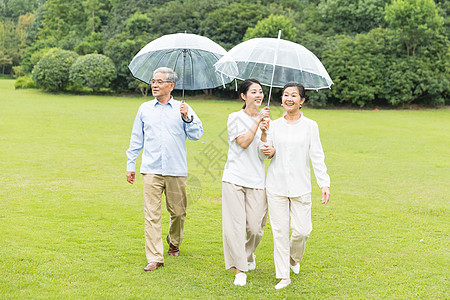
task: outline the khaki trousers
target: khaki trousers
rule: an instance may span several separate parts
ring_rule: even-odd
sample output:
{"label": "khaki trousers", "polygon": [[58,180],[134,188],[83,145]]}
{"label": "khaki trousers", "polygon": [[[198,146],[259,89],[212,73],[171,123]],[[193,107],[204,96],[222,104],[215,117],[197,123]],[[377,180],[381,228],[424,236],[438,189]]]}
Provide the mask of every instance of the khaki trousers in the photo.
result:
{"label": "khaki trousers", "polygon": [[186,188],[186,177],[180,176],[166,176],[150,174],[143,174],[144,192],[144,204],[145,226],[145,249],[148,262],[164,262],[162,233],[161,222],[161,208],[162,194],[164,191],[166,198],[166,204],[167,210],[170,214],[170,222],[169,235],[172,244],[178,247],[180,246],[183,238],[183,231],[186,214],[187,205]]}
{"label": "khaki trousers", "polygon": [[[311,193],[298,197],[287,197],[274,194],[267,191],[267,195],[270,221],[272,229],[274,242],[274,259],[276,271],[276,278],[289,278],[290,272],[290,257],[294,260],[295,264],[299,263],[302,259],[305,251],[306,242],[312,230],[311,213]],[[290,241],[289,240],[289,218],[290,216],[292,233]]]}
{"label": "khaki trousers", "polygon": [[223,243],[225,263],[226,269],[235,268],[244,271],[248,271],[248,262],[253,261],[253,254],[262,238],[267,218],[267,203],[264,189],[258,189],[248,188],[226,182],[222,182],[222,205]]}

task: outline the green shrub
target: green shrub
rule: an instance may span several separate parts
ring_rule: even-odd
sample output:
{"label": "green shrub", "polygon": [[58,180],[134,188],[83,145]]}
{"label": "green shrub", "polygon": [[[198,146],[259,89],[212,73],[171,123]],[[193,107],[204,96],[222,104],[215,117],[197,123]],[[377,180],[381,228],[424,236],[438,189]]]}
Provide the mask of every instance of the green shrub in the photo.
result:
{"label": "green shrub", "polygon": [[37,86],[44,89],[52,91],[61,91],[65,90],[69,82],[69,76],[70,68],[75,60],[79,56],[75,53],[76,52],[58,49],[52,49],[40,59],[33,69],[32,77]]}
{"label": "green shrub", "polygon": [[18,77],[14,84],[15,89],[23,89],[36,88],[36,86],[31,76],[27,75],[28,76],[24,76]]}
{"label": "green shrub", "polygon": [[82,56],[77,59],[70,69],[70,79],[73,84],[90,88],[94,91],[97,91],[102,88],[107,88],[110,86],[111,82],[117,75],[114,63],[109,57],[99,54],[87,54],[89,55]]}

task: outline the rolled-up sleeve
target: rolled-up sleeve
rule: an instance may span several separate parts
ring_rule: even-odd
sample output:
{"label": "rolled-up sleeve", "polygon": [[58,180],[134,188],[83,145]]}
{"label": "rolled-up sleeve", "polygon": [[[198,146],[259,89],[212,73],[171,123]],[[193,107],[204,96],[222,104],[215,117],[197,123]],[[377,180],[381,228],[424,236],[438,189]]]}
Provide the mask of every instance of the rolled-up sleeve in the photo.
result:
{"label": "rolled-up sleeve", "polygon": [[229,115],[227,123],[228,138],[229,142],[233,141],[239,136],[246,133],[248,129],[244,126],[243,122],[239,119],[238,114],[239,113],[233,113]]}
{"label": "rolled-up sleeve", "polygon": [[142,108],[139,108],[138,112],[135,119],[130,140],[130,146],[126,152],[127,158],[127,172],[135,172],[136,168],[136,160],[139,154],[143,147],[144,143],[144,137],[143,122],[141,116]]}

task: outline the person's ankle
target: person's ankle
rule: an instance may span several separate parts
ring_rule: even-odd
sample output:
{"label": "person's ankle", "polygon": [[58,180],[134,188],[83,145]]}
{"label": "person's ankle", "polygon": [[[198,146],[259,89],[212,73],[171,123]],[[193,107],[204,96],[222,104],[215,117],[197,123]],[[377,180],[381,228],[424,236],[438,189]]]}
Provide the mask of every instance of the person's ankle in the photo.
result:
{"label": "person's ankle", "polygon": [[297,265],[296,264],[292,257],[290,257],[290,264],[293,266]]}

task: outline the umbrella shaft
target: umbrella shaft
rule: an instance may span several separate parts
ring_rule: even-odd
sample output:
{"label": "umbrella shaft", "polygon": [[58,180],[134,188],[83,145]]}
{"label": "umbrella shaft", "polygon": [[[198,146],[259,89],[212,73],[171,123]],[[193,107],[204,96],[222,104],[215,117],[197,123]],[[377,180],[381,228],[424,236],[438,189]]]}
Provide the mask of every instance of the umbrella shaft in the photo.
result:
{"label": "umbrella shaft", "polygon": [[183,71],[182,88],[182,103],[184,103],[185,87],[185,75],[186,61],[186,57],[187,49],[183,49]]}

